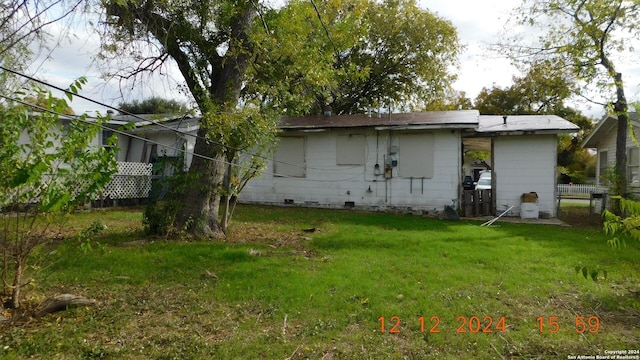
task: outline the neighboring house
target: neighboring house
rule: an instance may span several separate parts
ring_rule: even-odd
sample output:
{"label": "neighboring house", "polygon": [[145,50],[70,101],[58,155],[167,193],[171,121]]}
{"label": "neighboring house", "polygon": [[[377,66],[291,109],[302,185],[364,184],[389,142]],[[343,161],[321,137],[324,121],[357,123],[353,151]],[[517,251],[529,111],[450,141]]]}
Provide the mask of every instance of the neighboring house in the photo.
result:
{"label": "neighboring house", "polygon": [[[124,131],[134,136],[129,136],[119,133],[117,145],[119,149],[116,160],[122,162],[156,163],[158,159],[163,158],[169,160],[181,161],[184,168],[188,167],[191,163],[196,134],[199,127],[199,118],[180,116],[149,114],[139,115],[114,115],[109,122],[109,127],[120,130],[126,125],[133,128]],[[103,143],[113,134],[113,130],[105,129],[103,133]]]}
{"label": "neighboring house", "polygon": [[295,204],[303,206],[342,207],[357,207],[366,209],[420,211],[427,213],[441,212],[448,205],[458,206],[461,196],[463,179],[469,170],[463,170],[463,155],[466,150],[490,150],[495,209],[502,210],[514,205],[511,215],[519,215],[522,193],[537,192],[539,211],[555,217],[557,133],[578,132],[577,126],[556,116],[480,116],[476,110],[465,111],[433,112],[383,115],[379,117],[363,115],[325,116],[284,118],[280,126],[280,143],[272,161],[261,177],[251,180],[240,195],[240,201],[264,204]]}
{"label": "neighboring house", "polygon": [[110,184],[106,187],[103,197],[110,200],[117,201],[124,199],[145,199],[150,196],[152,175],[172,175],[176,168],[185,169],[190,165],[197,131],[199,127],[199,119],[190,117],[152,114],[142,114],[140,115],[112,115],[107,126],[102,132],[101,145],[106,146],[108,140],[116,131],[118,152],[115,157],[118,162],[118,172],[114,175]]}
{"label": "neighboring house", "polygon": [[[605,186],[608,186],[607,172],[614,167],[616,160],[616,149],[617,117],[614,115],[607,115],[600,120],[595,128],[583,142],[582,147],[587,148],[595,149],[597,158],[596,179],[596,184]],[[631,132],[629,133],[626,140],[627,158],[627,179],[629,187],[632,192],[640,192],[640,147],[633,141]],[[628,114],[631,127],[634,131],[640,127],[640,122],[637,113],[633,112]]]}

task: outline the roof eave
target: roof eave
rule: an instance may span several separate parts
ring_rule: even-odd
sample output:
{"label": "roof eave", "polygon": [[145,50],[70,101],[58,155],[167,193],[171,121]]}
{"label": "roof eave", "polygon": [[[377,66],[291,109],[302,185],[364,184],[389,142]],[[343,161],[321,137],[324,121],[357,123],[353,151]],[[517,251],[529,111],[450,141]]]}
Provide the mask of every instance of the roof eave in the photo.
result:
{"label": "roof eave", "polygon": [[432,125],[400,125],[380,126],[376,126],[374,130],[383,131],[394,131],[417,130],[430,130],[453,129],[474,129],[476,126],[476,124],[434,124]]}
{"label": "roof eave", "polygon": [[514,130],[492,131],[488,131],[476,130],[480,134],[502,136],[500,135],[555,135],[563,133],[575,133],[579,131],[579,129],[545,129],[541,130]]}

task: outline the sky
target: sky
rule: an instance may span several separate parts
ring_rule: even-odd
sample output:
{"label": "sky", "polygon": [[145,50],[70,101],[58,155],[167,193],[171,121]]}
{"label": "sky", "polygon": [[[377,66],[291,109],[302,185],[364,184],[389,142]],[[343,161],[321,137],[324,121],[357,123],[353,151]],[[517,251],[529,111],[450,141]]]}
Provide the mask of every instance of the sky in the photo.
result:
{"label": "sky", "polygon": [[[460,66],[457,70],[458,80],[453,84],[454,90],[466,92],[468,98],[474,99],[483,87],[499,86],[503,87],[511,85],[513,75],[521,76],[506,58],[489,51],[489,45],[495,43],[503,30],[513,8],[520,4],[520,0],[494,0],[488,1],[466,0],[445,1],[439,0],[419,0],[419,5],[452,22],[458,31],[460,40],[466,47],[460,58]],[[97,53],[99,39],[86,29],[77,31],[69,41],[63,41],[49,56],[49,60],[41,63],[37,70],[38,77],[65,89],[74,79],[85,75],[90,83],[81,91],[83,95],[115,107],[122,101],[141,100],[152,96],[171,97],[181,101],[187,101],[187,97],[178,91],[178,84],[182,80],[177,68],[170,68],[163,73],[135,86],[128,84],[122,87],[117,80],[106,81],[101,78],[101,73],[92,59]],[[620,66],[625,77],[628,100],[640,100],[640,61],[629,61]],[[74,100],[72,106],[77,113],[92,112],[97,110],[104,114],[108,108],[85,101]],[[598,118],[605,114],[600,106],[577,103],[575,105],[587,115]]]}

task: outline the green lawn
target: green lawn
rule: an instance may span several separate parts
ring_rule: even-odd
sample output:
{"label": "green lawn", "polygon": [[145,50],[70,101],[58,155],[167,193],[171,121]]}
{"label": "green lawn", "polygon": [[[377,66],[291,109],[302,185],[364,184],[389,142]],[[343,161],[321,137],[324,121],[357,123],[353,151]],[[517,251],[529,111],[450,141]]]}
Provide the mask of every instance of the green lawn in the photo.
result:
{"label": "green lawn", "polygon": [[[620,250],[610,249],[600,229],[497,223],[491,227],[480,227],[480,222],[455,222],[412,216],[304,209],[242,206],[237,212],[232,233],[225,242],[179,242],[145,238],[139,228],[140,211],[109,211],[77,215],[72,221],[80,229],[99,217],[107,226],[98,248],[86,254],[73,248],[61,249],[55,263],[41,272],[36,287],[26,289],[31,302],[60,293],[73,293],[98,300],[97,306],[74,309],[0,328],[0,359],[44,358],[69,359],[88,358],[115,359],[357,359],[565,358],[569,355],[605,355],[605,350],[640,349],[640,244],[632,243]],[[607,278],[594,281],[576,274],[576,265],[607,271]]]}

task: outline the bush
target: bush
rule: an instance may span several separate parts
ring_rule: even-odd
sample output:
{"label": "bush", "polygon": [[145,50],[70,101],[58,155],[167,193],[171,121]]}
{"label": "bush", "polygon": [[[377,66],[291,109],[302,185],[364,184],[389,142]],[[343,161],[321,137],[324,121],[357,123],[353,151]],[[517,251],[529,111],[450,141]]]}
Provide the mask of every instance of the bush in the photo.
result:
{"label": "bush", "polygon": [[[59,220],[79,205],[94,199],[109,182],[116,170],[115,147],[92,146],[92,140],[98,136],[106,119],[100,119],[90,122],[84,117],[73,117],[62,119],[59,114],[70,112],[65,100],[55,98],[50,94],[37,88],[14,103],[0,109],[0,197],[3,229],[0,233],[0,259],[2,267],[0,271],[5,293],[11,295],[11,307],[19,308],[22,287],[30,282],[29,273],[37,271],[37,267],[33,265],[36,255],[46,256],[46,252],[39,250],[63,232]],[[85,80],[80,80],[69,87],[74,91],[81,88]],[[112,137],[110,145],[114,145],[116,137]]]}

